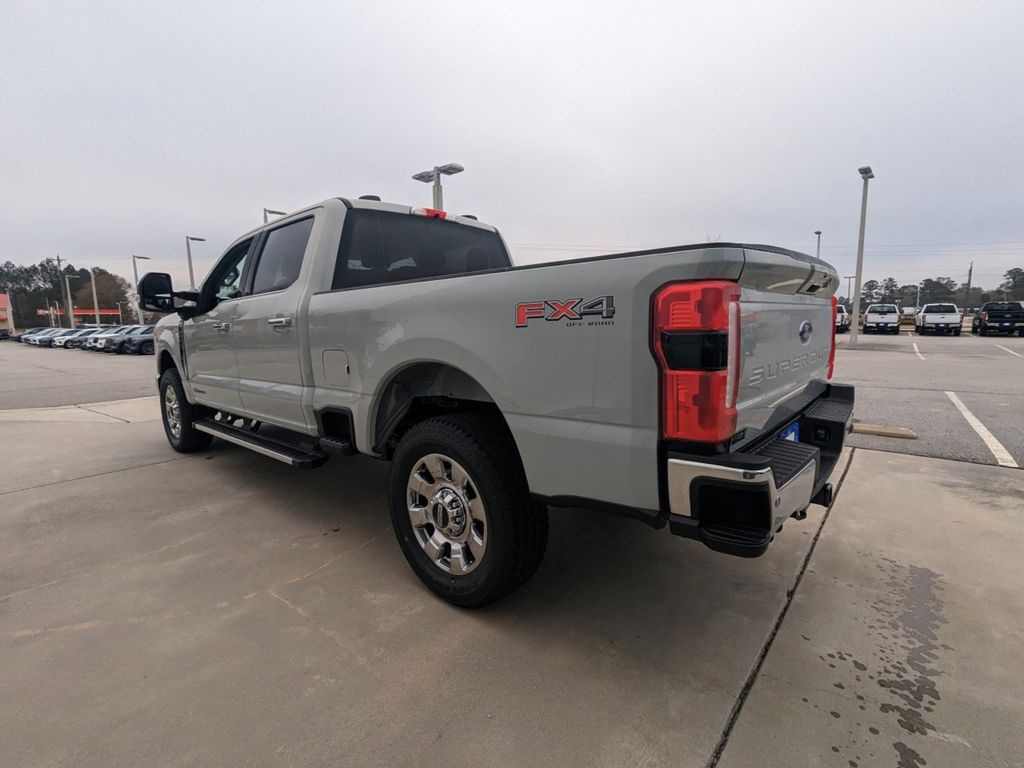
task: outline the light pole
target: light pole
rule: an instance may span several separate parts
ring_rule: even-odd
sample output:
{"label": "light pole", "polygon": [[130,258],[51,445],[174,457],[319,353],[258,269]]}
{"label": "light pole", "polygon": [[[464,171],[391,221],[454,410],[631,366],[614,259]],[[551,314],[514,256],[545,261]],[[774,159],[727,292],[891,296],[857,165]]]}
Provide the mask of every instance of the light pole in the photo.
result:
{"label": "light pole", "polygon": [[814,233],[816,236],[817,240],[816,253],[816,257],[820,260],[821,238],[822,231],[818,230],[815,230]]}
{"label": "light pole", "polygon": [[100,325],[100,319],[97,294],[96,285],[96,273],[95,268],[90,268],[91,283],[94,302],[94,309],[95,323],[97,327]]}
{"label": "light pole", "polygon": [[135,290],[137,298],[137,305],[136,310],[139,320],[142,321],[141,297],[139,293],[139,280],[137,268],[137,260],[149,260],[150,257],[139,256],[132,254],[133,266],[133,270],[135,281]]}
{"label": "light pole", "polygon": [[866,212],[869,180],[875,177],[869,165],[857,169],[863,181],[862,198],[856,268],[855,275],[853,316],[852,320],[850,345],[856,347],[858,336],[860,313],[860,303],[866,218]]}
{"label": "light pole", "polygon": [[121,305],[122,307],[122,302],[118,301],[115,302],[118,312],[119,320],[118,324],[123,326],[123,315]]}
{"label": "light pole", "polygon": [[431,170],[418,173],[412,176],[414,180],[433,184],[433,208],[439,210],[443,210],[443,199],[441,181],[441,175],[452,175],[463,172],[464,168],[461,164],[455,163],[450,163],[440,166],[436,166]]}
{"label": "light pole", "polygon": [[69,273],[65,273],[65,284],[67,295],[68,305],[69,327],[73,329],[75,327],[73,315],[73,302],[69,280],[72,278],[79,279],[77,275],[70,275]]}
{"label": "light pole", "polygon": [[269,215],[283,216],[286,215],[286,212],[263,208],[263,216],[265,224],[269,223]]}
{"label": "light pole", "polygon": [[851,302],[852,307],[852,281],[855,275],[845,276],[848,281],[847,301]]}
{"label": "light pole", "polygon": [[186,236],[186,243],[188,264],[190,280],[190,290],[195,292],[195,285],[191,249],[190,244],[192,241],[201,242],[205,242],[205,238],[194,236]]}

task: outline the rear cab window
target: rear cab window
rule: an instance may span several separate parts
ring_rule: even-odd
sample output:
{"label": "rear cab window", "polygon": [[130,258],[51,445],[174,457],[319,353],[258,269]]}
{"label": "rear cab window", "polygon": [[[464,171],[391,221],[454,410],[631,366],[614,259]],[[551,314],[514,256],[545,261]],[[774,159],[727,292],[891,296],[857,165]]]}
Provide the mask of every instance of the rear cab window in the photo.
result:
{"label": "rear cab window", "polygon": [[954,305],[950,304],[930,304],[932,305],[927,305],[923,311],[926,313],[954,313],[957,311]]}
{"label": "rear cab window", "polygon": [[509,257],[497,232],[455,222],[387,211],[353,209],[347,211],[332,283],[332,289],[361,287],[428,278],[465,274],[484,270],[505,268],[510,265]]}
{"label": "rear cab window", "polygon": [[881,304],[879,305],[873,305],[868,308],[868,313],[888,314],[897,312],[895,305],[887,305]]}

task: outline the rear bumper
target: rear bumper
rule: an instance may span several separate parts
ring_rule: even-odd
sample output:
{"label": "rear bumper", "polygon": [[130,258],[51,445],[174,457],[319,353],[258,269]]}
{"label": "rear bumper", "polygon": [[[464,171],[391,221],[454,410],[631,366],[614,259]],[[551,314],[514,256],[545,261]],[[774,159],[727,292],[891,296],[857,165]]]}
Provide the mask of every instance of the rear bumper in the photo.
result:
{"label": "rear bumper", "polygon": [[672,533],[701,541],[714,550],[740,556],[755,557],[763,554],[787,518],[801,515],[811,503],[830,504],[832,492],[828,479],[837,462],[850,426],[854,401],[853,386],[834,385],[798,415],[800,442],[783,440],[772,434],[769,438],[739,452],[705,456],[668,452],[665,477],[669,507],[669,523]]}

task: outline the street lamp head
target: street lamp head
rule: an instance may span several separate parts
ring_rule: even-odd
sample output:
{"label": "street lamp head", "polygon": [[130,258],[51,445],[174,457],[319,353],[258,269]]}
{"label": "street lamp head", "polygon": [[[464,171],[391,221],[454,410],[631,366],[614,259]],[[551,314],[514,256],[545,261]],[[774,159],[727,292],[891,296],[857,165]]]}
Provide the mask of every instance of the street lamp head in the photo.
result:
{"label": "street lamp head", "polygon": [[412,179],[422,182],[427,183],[433,183],[434,181],[435,175],[433,170],[418,173],[412,176]]}
{"label": "street lamp head", "polygon": [[150,260],[150,257],[133,255],[132,259],[143,260]]}
{"label": "street lamp head", "polygon": [[192,236],[186,236],[186,240],[201,242],[205,242],[206,238],[202,237]]}
{"label": "street lamp head", "polygon": [[820,230],[815,230],[814,233],[816,236],[820,236],[822,233],[822,231]]}
{"label": "street lamp head", "polygon": [[465,169],[461,164],[455,163],[448,163],[448,164],[438,167],[437,171],[445,175],[452,175],[463,172]]}
{"label": "street lamp head", "polygon": [[865,166],[858,169],[859,173],[864,180],[874,179],[874,174],[870,166]]}

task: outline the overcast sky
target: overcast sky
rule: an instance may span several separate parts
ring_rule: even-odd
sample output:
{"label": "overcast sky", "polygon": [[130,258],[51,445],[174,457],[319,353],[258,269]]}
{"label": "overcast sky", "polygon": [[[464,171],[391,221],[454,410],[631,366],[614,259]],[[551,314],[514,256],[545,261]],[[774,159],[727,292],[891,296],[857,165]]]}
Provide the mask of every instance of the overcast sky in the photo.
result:
{"label": "overcast sky", "polygon": [[941,273],[962,281],[973,258],[976,285],[995,286],[1005,270],[1024,262],[1024,2],[960,2],[560,3],[330,2],[282,3],[158,2],[3,2],[0,11],[0,259],[30,263],[55,254],[130,276],[132,252],[185,283],[184,235],[207,236],[195,249],[197,276],[205,273],[230,240],[261,222],[263,206],[291,210],[328,197],[373,193],[404,204],[430,204],[430,189],[409,176],[434,164],[457,161],[467,170],[446,183],[445,208],[476,215],[502,229],[518,263],[714,239],[769,243],[814,253],[814,229],[823,229],[823,255],[845,276],[854,268],[861,186],[857,167],[872,164],[865,276],[912,282]]}

